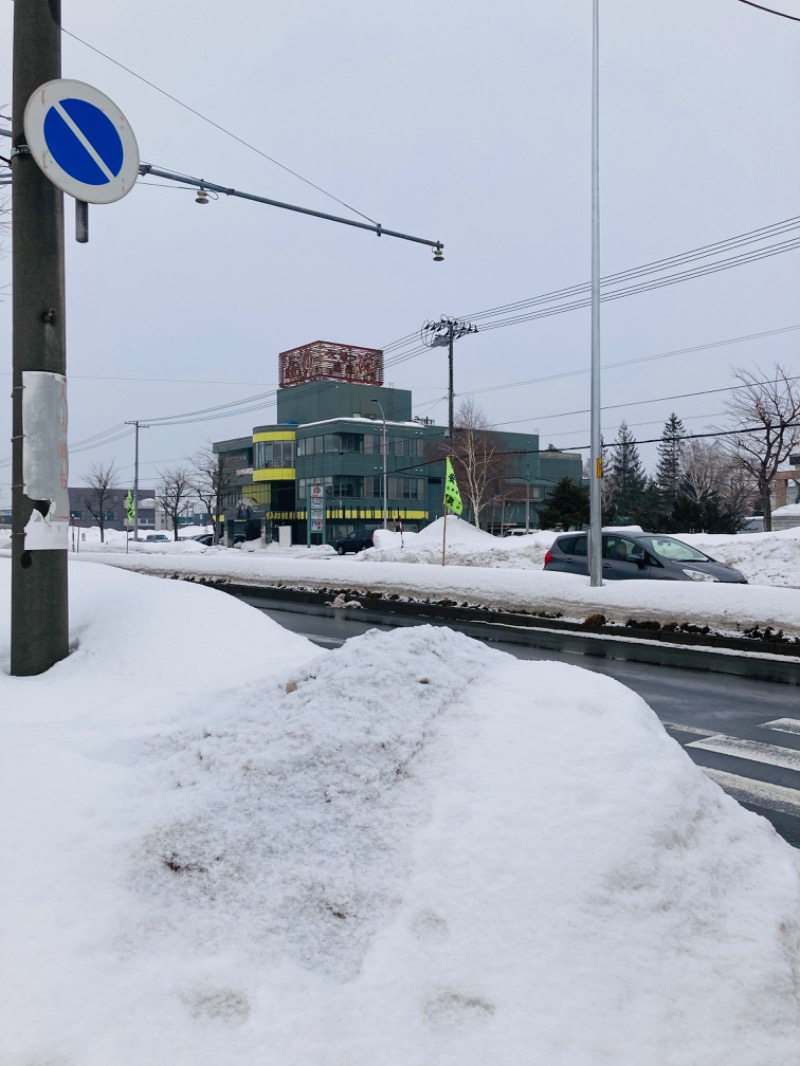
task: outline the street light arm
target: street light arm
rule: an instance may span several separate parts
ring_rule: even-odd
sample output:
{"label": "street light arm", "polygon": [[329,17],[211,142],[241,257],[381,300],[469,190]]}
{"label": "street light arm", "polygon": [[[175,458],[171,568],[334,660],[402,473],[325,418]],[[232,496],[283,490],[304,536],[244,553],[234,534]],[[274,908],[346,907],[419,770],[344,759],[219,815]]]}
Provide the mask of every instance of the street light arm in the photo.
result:
{"label": "street light arm", "polygon": [[139,169],[140,176],[155,176],[200,189],[255,202],[373,232],[379,237],[388,236],[432,247],[436,256],[442,256],[444,246],[442,242],[387,229],[379,223],[375,224],[357,221],[295,205],[216,184],[203,179],[197,179],[156,167],[147,163],[141,163]]}

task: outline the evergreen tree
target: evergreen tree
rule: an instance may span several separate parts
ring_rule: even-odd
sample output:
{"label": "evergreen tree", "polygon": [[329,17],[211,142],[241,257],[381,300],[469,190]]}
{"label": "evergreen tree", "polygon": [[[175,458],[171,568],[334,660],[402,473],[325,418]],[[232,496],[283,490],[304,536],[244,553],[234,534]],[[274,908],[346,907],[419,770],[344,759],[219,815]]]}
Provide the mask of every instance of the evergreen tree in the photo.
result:
{"label": "evergreen tree", "polygon": [[539,527],[543,529],[559,529],[582,528],[589,523],[589,491],[577,484],[570,478],[565,476],[553,488],[546,498],[544,506],[538,512]]}
{"label": "evergreen tree", "polygon": [[612,446],[608,474],[614,518],[615,523],[630,523],[641,510],[647,479],[635,439],[623,420],[619,428],[617,438]]}
{"label": "evergreen tree", "polygon": [[663,427],[661,439],[657,449],[658,457],[655,480],[662,497],[664,507],[667,512],[671,510],[681,487],[685,431],[682,421],[673,412]]}

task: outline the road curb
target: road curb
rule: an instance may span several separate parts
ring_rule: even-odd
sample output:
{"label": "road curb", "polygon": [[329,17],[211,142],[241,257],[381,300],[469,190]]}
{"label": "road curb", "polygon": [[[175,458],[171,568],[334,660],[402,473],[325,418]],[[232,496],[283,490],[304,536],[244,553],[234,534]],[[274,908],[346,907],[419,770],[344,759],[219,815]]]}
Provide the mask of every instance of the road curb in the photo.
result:
{"label": "road curb", "polygon": [[[365,621],[396,614],[407,625],[411,620],[436,624],[456,624],[460,631],[487,640],[577,652],[582,654],[722,673],[800,686],[800,650],[797,645],[759,640],[680,631],[651,630],[634,626],[594,626],[545,617],[437,602],[421,603],[382,598],[380,594],[347,589],[305,590],[284,587],[209,581],[204,583],[243,599],[268,601],[275,609],[290,609],[289,605],[316,607],[319,612]],[[338,595],[346,603],[359,602],[361,608],[335,607],[331,604]]]}

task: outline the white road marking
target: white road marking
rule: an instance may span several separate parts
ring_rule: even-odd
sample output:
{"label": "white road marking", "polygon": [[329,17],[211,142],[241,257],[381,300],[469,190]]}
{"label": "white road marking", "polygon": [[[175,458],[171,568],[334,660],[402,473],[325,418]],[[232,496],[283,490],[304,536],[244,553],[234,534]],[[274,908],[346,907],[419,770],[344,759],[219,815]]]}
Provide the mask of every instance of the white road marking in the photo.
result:
{"label": "white road marking", "polygon": [[669,721],[662,720],[662,725],[667,728],[677,732],[685,733],[701,737],[709,737],[717,735],[716,731],[682,724]]}
{"label": "white road marking", "polygon": [[702,768],[704,773],[739,801],[800,817],[800,792],[786,787],[768,783],[709,768]]}
{"label": "white road marking", "polygon": [[773,745],[720,734],[715,734],[708,738],[692,742],[685,747],[696,748],[791,770],[800,770],[800,751]]}
{"label": "white road marking", "polygon": [[767,728],[792,734],[800,735],[800,720],[791,718],[781,718],[767,723],[763,723],[763,728]]}
{"label": "white road marking", "polygon": [[344,644],[346,641],[340,638],[321,636],[309,633],[300,633],[296,635],[302,636],[316,644],[327,644],[339,646]]}

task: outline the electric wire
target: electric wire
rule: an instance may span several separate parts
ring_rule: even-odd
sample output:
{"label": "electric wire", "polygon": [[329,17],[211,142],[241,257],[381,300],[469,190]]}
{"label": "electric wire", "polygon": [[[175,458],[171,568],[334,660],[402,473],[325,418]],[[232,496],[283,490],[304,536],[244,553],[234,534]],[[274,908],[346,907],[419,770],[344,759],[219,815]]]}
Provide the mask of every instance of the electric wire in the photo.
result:
{"label": "electric wire", "polygon": [[[783,379],[769,379],[758,382],[749,382],[738,385],[702,390],[680,394],[652,398],[615,404],[602,404],[601,411],[607,411],[644,405],[651,403],[662,402],[733,391],[744,388],[774,384]],[[493,423],[491,428],[533,421],[539,422],[556,418],[591,413],[589,408],[570,411],[553,414]],[[800,381],[800,375],[786,378],[787,381]]]}
{"label": "electric wire", "polygon": [[70,31],[61,26],[61,32],[99,55],[211,126],[321,193],[355,214],[377,225],[376,221],[284,164],[257,147],[157,85],[132,69]]}
{"label": "electric wire", "polygon": [[787,13],[775,10],[753,2],[753,0],[740,0],[738,1],[768,13],[791,20],[800,22],[800,17],[794,16]]}

